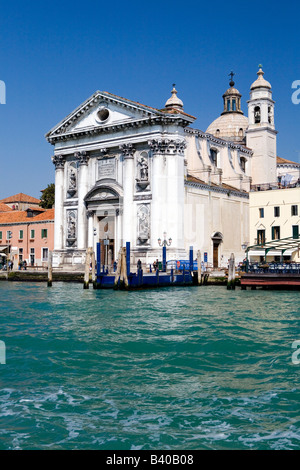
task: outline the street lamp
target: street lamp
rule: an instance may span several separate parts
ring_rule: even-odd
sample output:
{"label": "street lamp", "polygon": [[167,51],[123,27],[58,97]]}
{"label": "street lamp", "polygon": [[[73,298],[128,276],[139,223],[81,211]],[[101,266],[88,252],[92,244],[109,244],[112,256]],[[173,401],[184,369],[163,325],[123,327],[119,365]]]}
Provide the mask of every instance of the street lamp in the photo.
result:
{"label": "street lamp", "polygon": [[158,240],[158,244],[163,247],[163,263],[162,261],[163,267],[163,272],[167,271],[166,270],[166,247],[171,245],[172,241],[172,238],[170,238],[169,237],[168,242],[166,238],[167,234],[165,231],[163,234],[164,238],[163,242],[160,237]]}
{"label": "street lamp", "polygon": [[159,246],[170,246],[172,242],[172,238],[169,238],[168,242],[166,238],[167,233],[165,232],[163,233],[164,239],[162,242],[161,238],[158,238],[158,242]]}

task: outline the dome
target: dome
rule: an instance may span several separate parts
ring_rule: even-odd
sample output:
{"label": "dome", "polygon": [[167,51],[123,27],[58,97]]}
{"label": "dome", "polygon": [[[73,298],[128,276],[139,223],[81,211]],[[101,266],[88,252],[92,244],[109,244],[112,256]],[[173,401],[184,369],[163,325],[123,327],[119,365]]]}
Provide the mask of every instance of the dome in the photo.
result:
{"label": "dome", "polygon": [[222,115],[212,122],[208,128],[207,128],[206,132],[215,136],[222,139],[227,140],[238,142],[244,141],[245,133],[249,125],[248,118],[241,113],[231,113],[227,113]]}
{"label": "dome", "polygon": [[183,110],[183,103],[177,96],[177,91],[175,88],[175,84],[173,84],[173,88],[171,92],[172,94],[165,104],[165,107],[168,108],[175,108]]}
{"label": "dome", "polygon": [[263,78],[264,73],[260,65],[259,71],[257,73],[258,77],[256,81],[254,82],[253,83],[250,88],[251,90],[262,87],[271,89],[271,84]]}

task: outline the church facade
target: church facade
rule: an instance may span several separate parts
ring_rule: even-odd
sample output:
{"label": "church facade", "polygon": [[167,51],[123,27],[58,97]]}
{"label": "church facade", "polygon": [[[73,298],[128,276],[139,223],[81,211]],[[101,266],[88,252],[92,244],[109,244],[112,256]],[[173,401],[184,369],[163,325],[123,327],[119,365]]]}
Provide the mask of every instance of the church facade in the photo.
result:
{"label": "church facade", "polygon": [[235,253],[236,261],[242,261],[249,238],[249,185],[270,182],[276,177],[276,132],[274,124],[274,106],[270,84],[265,82],[261,68],[250,90],[249,117],[244,116],[241,106],[241,97],[231,77],[230,87],[223,96],[224,106],[221,116],[212,123],[205,132],[192,127],[196,118],[186,113],[174,87],[163,109],[157,109],[105,92],[96,92],[45,135],[48,142],[54,145],[55,185],[55,225],[53,267],[79,267],[84,265],[87,247],[96,248],[96,242],[101,242],[101,264],[109,264],[116,259],[120,248],[130,241],[133,265],[138,259],[147,264],[161,258],[161,244],[168,243],[167,260],[187,259],[189,247],[193,245],[194,251],[201,250],[202,256],[212,267],[226,266],[231,253]]}

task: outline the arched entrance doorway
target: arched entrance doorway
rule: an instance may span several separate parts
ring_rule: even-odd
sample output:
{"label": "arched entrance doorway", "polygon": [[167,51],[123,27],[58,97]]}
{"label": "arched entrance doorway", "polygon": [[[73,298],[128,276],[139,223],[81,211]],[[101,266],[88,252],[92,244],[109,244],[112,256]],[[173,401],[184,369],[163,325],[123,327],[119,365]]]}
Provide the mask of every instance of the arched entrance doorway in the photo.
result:
{"label": "arched entrance doorway", "polygon": [[122,243],[122,225],[121,221],[122,213],[122,191],[117,183],[113,182],[110,185],[106,184],[97,185],[85,196],[85,203],[87,208],[87,212],[89,216],[88,231],[88,245],[93,247],[96,252],[96,245],[99,241],[101,246],[100,261],[101,265],[110,267],[116,258],[120,247]]}
{"label": "arched entrance doorway", "polygon": [[219,247],[223,240],[223,236],[222,233],[218,232],[216,232],[212,235],[213,249],[213,266],[214,268],[218,268],[219,264]]}

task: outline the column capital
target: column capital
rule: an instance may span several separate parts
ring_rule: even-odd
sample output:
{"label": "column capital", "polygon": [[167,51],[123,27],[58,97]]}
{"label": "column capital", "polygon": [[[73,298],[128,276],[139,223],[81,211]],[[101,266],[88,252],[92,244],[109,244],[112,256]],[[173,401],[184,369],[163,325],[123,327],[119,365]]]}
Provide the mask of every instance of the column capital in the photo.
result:
{"label": "column capital", "polygon": [[66,160],[66,157],[62,155],[55,155],[52,157],[52,161],[55,166],[55,170],[62,169],[64,169],[64,165]]}
{"label": "column capital", "polygon": [[74,154],[75,158],[77,158],[80,166],[83,165],[87,165],[88,163],[89,157],[87,153],[88,152],[82,151],[78,152],[75,152]]}
{"label": "column capital", "polygon": [[119,146],[119,147],[123,154],[125,159],[133,159],[134,153],[135,153],[135,149],[133,145],[134,144],[129,143],[128,144],[124,144]]}
{"label": "column capital", "polygon": [[89,218],[94,216],[95,212],[94,210],[87,210],[86,214],[87,216],[87,218]]}

